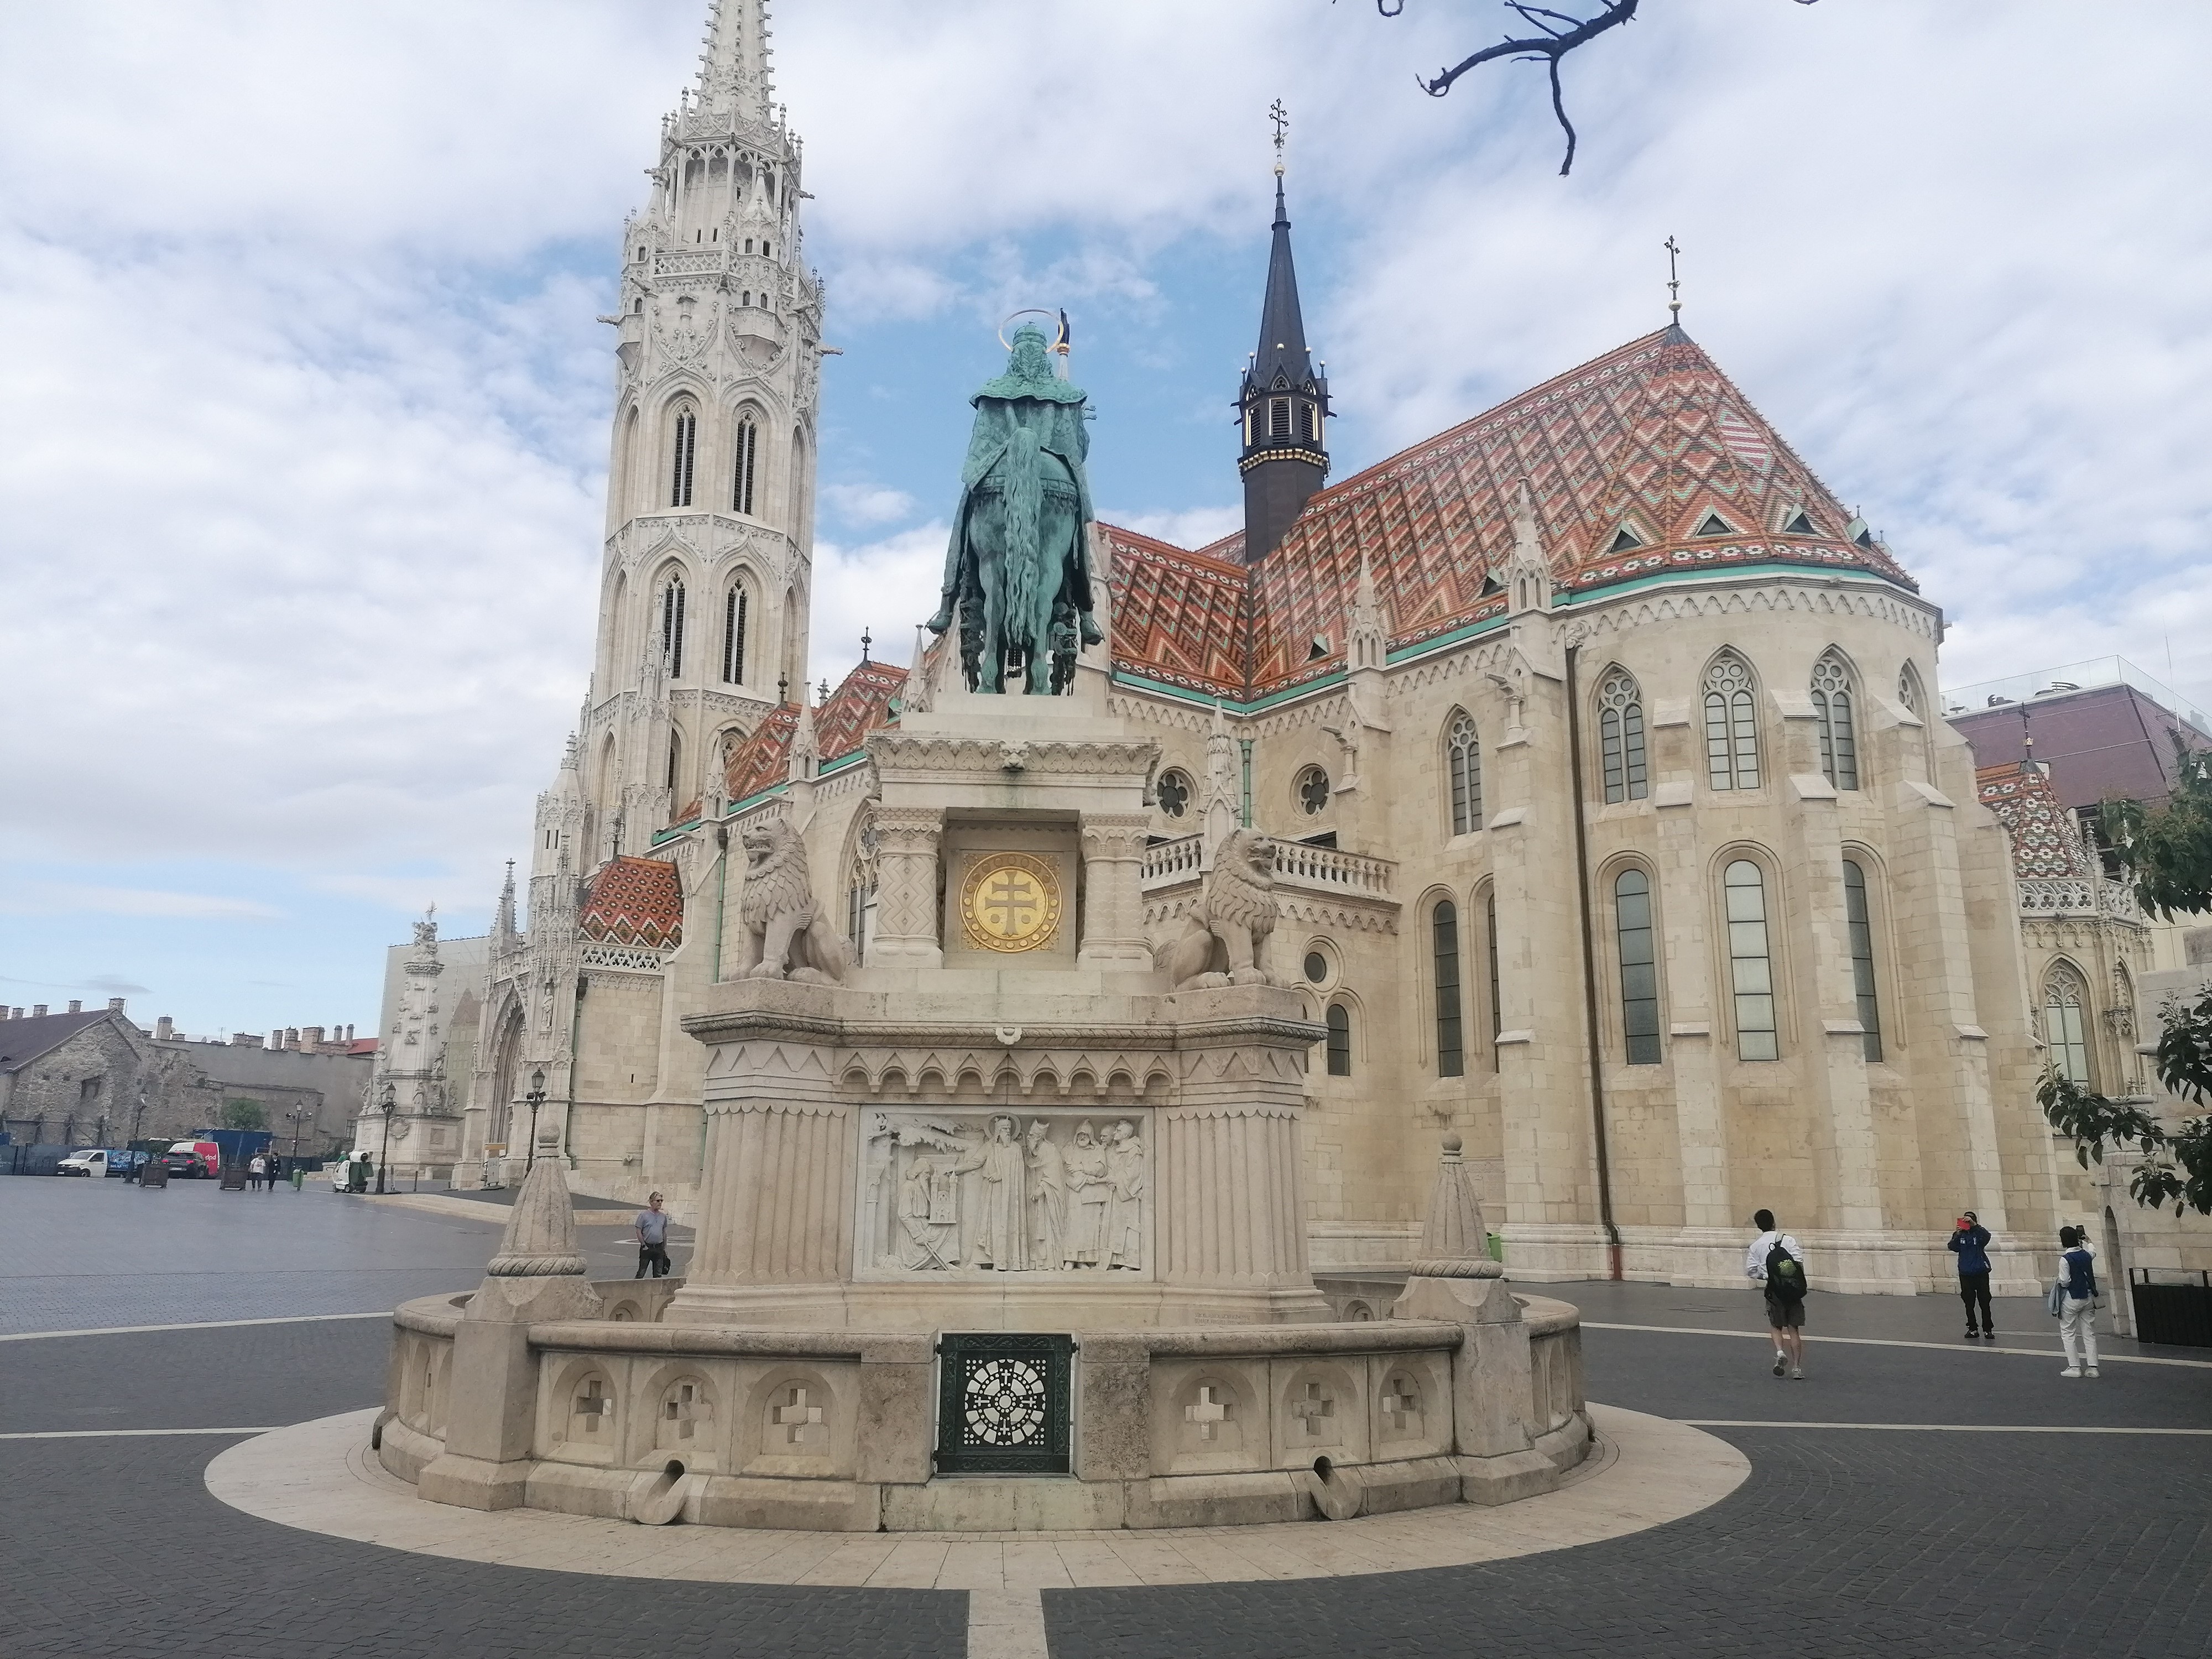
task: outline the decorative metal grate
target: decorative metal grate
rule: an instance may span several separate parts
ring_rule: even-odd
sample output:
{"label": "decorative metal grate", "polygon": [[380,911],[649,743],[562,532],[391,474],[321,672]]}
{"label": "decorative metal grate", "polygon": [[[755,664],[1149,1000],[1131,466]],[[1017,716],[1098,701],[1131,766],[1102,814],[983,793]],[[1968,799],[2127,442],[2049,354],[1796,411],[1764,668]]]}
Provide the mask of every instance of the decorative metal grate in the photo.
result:
{"label": "decorative metal grate", "polygon": [[1068,1474],[1073,1340],[1066,1334],[981,1334],[943,1336],[939,1345],[940,1397],[934,1466],[938,1473]]}

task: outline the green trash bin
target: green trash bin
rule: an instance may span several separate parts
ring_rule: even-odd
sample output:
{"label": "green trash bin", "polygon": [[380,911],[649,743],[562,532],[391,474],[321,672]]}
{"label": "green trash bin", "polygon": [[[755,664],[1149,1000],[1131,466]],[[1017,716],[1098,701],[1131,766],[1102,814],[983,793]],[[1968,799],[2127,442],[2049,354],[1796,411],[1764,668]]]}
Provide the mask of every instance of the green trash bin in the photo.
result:
{"label": "green trash bin", "polygon": [[304,1171],[296,1166],[290,1171],[290,1182],[295,1192],[303,1191]]}

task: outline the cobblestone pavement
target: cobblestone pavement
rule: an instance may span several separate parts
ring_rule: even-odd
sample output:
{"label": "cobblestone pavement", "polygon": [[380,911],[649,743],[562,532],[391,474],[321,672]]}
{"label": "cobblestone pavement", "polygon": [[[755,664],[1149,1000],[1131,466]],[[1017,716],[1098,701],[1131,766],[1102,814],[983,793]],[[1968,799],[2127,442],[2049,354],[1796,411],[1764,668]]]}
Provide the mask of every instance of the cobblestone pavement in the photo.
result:
{"label": "cobblestone pavement", "polygon": [[[310,1175],[302,1190],[222,1192],[214,1181],[173,1181],[166,1188],[143,1189],[119,1180],[0,1177],[0,1334],[380,1311],[413,1297],[474,1288],[506,1223],[506,1209],[487,1204],[483,1220],[410,1211],[331,1192],[326,1179]],[[580,1228],[580,1242],[595,1274],[625,1277],[635,1270],[635,1247],[621,1228]]]}
{"label": "cobblestone pavement", "polygon": [[[1759,1330],[1758,1303],[1746,1296],[1650,1286],[1542,1286],[1583,1306],[1595,1324],[1669,1327],[1665,1331],[1593,1328],[1585,1339],[1593,1398],[1717,1426],[1754,1465],[1747,1485],[1710,1510],[1632,1537],[1485,1566],[1248,1585],[1045,1592],[1042,1605],[1053,1659],[1296,1659],[1301,1655],[1613,1655],[2208,1656],[2212,1643],[2212,1435],[2147,1436],[2127,1430],[2212,1428],[2212,1366],[2115,1359],[2096,1382],[2061,1381],[2039,1309],[2002,1308],[2000,1352],[1959,1340],[1948,1300],[1817,1297],[1813,1331],[1863,1340],[1813,1345],[1807,1382],[1773,1379],[1761,1341],[1697,1332]],[[0,1653],[27,1656],[538,1656],[647,1650],[677,1656],[956,1656],[969,1650],[969,1599],[957,1592],[859,1591],[658,1583],[447,1561],[299,1532],[243,1516],[206,1493],[202,1470],[234,1437],[0,1440],[0,1527],[20,1585],[141,1583],[159,1563],[159,1596],[13,1597]],[[319,1297],[385,1306],[398,1279],[415,1294],[472,1285],[497,1231],[433,1214],[351,1205],[334,1195],[173,1191],[195,1211],[133,1190],[24,1202],[25,1181],[0,1182],[0,1310],[21,1323],[26,1267],[74,1281],[84,1326],[134,1322],[133,1279],[154,1278],[164,1311],[249,1318],[322,1311]],[[372,1405],[380,1398],[389,1332],[380,1320],[334,1321],[0,1342],[0,1434],[276,1425]],[[1790,1428],[1804,1422],[2096,1428],[2094,1434]],[[246,1268],[247,1291],[179,1290],[242,1255],[276,1264]],[[2203,1362],[2212,1354],[2112,1344],[2112,1353]],[[618,1240],[586,1243],[614,1273],[635,1261]]]}

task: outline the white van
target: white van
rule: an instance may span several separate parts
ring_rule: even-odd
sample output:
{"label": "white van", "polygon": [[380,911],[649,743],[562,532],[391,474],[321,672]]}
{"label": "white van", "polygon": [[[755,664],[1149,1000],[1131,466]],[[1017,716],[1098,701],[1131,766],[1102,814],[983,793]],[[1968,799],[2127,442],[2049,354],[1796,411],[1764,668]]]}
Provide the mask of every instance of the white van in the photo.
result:
{"label": "white van", "polygon": [[104,1177],[107,1173],[110,1152],[105,1148],[87,1148],[77,1151],[58,1164],[56,1173],[62,1176]]}

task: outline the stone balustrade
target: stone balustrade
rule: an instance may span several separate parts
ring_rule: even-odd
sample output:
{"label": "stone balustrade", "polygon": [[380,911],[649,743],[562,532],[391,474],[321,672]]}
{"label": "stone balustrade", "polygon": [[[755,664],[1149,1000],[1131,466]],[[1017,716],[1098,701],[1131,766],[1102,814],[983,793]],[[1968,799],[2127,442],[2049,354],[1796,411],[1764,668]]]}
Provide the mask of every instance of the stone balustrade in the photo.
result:
{"label": "stone balustrade", "polygon": [[[1389,902],[1394,900],[1395,861],[1336,848],[1279,839],[1276,841],[1275,878],[1278,884],[1297,888]],[[1203,834],[1195,832],[1147,846],[1141,859],[1140,887],[1147,895],[1202,879]]]}

